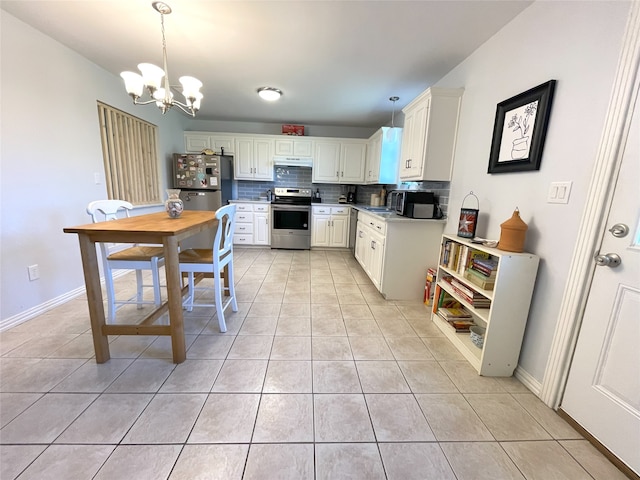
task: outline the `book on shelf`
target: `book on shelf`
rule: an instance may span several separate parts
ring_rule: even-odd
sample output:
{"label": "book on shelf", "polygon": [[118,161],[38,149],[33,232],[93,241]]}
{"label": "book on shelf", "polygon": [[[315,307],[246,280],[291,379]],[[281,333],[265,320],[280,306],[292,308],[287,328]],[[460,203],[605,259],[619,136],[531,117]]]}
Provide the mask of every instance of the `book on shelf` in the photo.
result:
{"label": "book on shelf", "polygon": [[443,289],[438,285],[436,285],[432,310],[435,314],[439,308],[462,308],[462,304]]}
{"label": "book on shelf", "polygon": [[438,310],[445,319],[465,319],[472,318],[472,315],[462,307],[443,307]]}
{"label": "book on shelf", "polygon": [[455,330],[456,333],[460,333],[469,332],[471,326],[475,325],[474,320],[466,318],[458,319],[448,319],[443,316],[439,310],[438,315],[451,327]]}
{"label": "book on shelf", "polygon": [[495,277],[497,271],[498,263],[496,260],[490,258],[488,259],[477,258],[472,261],[470,268],[482,274],[487,277]]}
{"label": "book on shelf", "polygon": [[467,268],[464,273],[464,277],[472,283],[477,286],[485,290],[493,290],[495,285],[495,276],[492,278],[486,276],[476,271],[471,268]]}
{"label": "book on shelf", "polygon": [[479,293],[473,290],[466,285],[451,276],[445,276],[441,278],[450,285],[454,292],[458,295],[465,301],[476,308],[490,308],[491,302],[490,300]]}

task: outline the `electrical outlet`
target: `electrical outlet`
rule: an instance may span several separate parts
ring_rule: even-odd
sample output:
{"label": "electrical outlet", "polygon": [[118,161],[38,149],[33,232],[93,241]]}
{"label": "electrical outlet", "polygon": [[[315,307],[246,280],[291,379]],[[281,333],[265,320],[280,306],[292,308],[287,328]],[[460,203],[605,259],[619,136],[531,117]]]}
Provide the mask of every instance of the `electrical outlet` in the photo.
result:
{"label": "electrical outlet", "polygon": [[38,264],[33,264],[35,265],[28,266],[28,270],[29,280],[32,281],[36,280],[40,278],[39,272],[39,268]]}

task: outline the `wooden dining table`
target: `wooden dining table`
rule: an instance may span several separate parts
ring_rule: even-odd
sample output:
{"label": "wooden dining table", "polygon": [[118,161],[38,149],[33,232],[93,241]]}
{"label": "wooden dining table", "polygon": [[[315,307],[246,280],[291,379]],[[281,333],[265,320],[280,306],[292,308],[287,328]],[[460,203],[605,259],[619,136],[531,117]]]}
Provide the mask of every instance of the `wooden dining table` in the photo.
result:
{"label": "wooden dining table", "polygon": [[[218,223],[214,211],[184,211],[179,218],[170,218],[166,212],[149,214],[115,220],[64,228],[63,232],[78,234],[87,295],[95,354],[97,363],[104,363],[110,359],[108,335],[171,335],[173,363],[182,363],[186,357],[182,298],[188,287],[183,287],[179,264],[179,242],[202,231],[217,227]],[[158,244],[163,245],[164,252],[167,295],[168,300],[136,324],[107,324],[105,314],[95,242]],[[169,325],[159,325],[153,324],[168,311],[169,317]]]}

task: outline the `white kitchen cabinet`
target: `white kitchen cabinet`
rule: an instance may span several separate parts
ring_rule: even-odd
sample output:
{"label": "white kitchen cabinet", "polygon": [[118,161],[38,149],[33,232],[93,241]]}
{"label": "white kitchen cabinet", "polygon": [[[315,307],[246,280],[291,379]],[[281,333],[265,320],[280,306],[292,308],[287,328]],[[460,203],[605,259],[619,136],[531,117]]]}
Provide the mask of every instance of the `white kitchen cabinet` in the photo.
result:
{"label": "white kitchen cabinet", "polygon": [[[477,371],[480,375],[491,376],[511,376],[517,366],[538,268],[539,258],[531,253],[515,253],[482,246],[453,235],[443,235],[441,243],[436,292],[432,314],[432,320]],[[439,313],[438,296],[444,291],[460,303],[472,316],[474,323],[486,329],[482,349],[470,341],[470,333],[458,333]],[[492,290],[486,290],[468,279],[471,254],[478,252],[491,257],[497,264]],[[485,301],[479,306],[474,303]],[[488,300],[491,305],[486,309]]]}
{"label": "white kitchen cabinet", "polygon": [[273,180],[273,163],[274,141],[268,138],[252,137],[236,137],[235,144],[234,167],[234,178],[240,180]]}
{"label": "white kitchen cabinet", "polygon": [[432,87],[421,94],[404,108],[405,119],[399,168],[399,180],[404,181],[449,181],[451,177],[457,135],[459,114],[463,89],[448,89]]}
{"label": "white kitchen cabinet", "polygon": [[236,203],[236,223],[233,243],[239,245],[270,245],[270,219],[269,204],[264,202],[258,203],[252,203],[240,202]]}
{"label": "white kitchen cabinet", "polygon": [[364,175],[366,159],[366,141],[362,140],[350,140],[329,139],[316,141],[314,149],[312,177],[314,183],[347,183],[352,184],[364,182]]}
{"label": "white kitchen cabinet", "polygon": [[340,157],[341,147],[339,141],[316,141],[314,147],[312,174],[312,181],[315,183],[338,183],[340,170]]}
{"label": "white kitchen cabinet", "polygon": [[193,133],[185,132],[184,136],[186,153],[200,153],[206,149],[210,149],[219,154],[223,151],[226,154],[233,154],[235,151],[235,137],[231,135],[225,134]]}
{"label": "white kitchen cabinet", "polygon": [[445,222],[436,220],[424,220],[401,218],[393,218],[388,221],[384,217],[359,210],[356,236],[355,257],[381,294],[388,300],[419,300],[423,298],[427,269],[437,266],[440,241]]}
{"label": "white kitchen cabinet", "polygon": [[307,157],[313,157],[312,141],[309,139],[290,137],[289,138],[279,139],[275,139],[275,155],[278,156]]}
{"label": "white kitchen cabinet", "polygon": [[381,290],[382,269],[384,258],[384,252],[385,236],[371,228],[368,223],[365,216],[363,219],[358,221],[356,240],[355,255],[362,267],[378,290]]}
{"label": "white kitchen cabinet", "polygon": [[313,205],[312,213],[311,247],[339,247],[348,248],[350,216],[350,207],[346,206],[321,206]]}
{"label": "white kitchen cabinet", "polygon": [[398,177],[398,164],[400,156],[400,152],[402,135],[402,128],[382,127],[370,137],[367,144],[365,175],[365,183],[370,184],[396,184]]}
{"label": "white kitchen cabinet", "polygon": [[185,153],[200,153],[206,149],[211,149],[211,136],[203,134],[193,134],[185,133],[184,137],[185,143]]}

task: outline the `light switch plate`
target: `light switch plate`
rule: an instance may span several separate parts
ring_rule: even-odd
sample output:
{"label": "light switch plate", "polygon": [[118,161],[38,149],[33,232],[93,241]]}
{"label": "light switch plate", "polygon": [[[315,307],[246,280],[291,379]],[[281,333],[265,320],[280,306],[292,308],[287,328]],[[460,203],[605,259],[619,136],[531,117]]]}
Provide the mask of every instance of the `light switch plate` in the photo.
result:
{"label": "light switch plate", "polygon": [[563,182],[552,182],[550,186],[548,194],[547,203],[568,204],[572,185],[572,181],[567,181]]}

